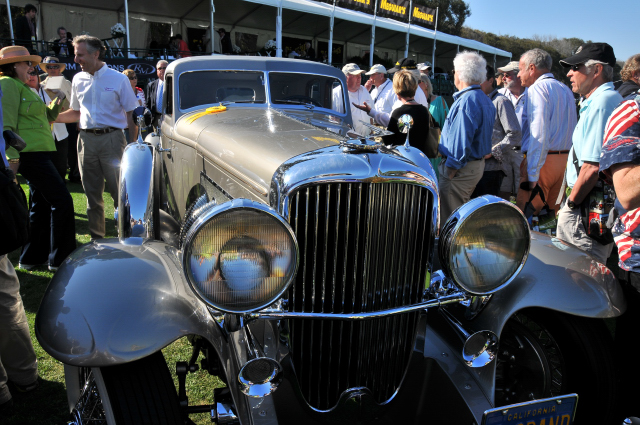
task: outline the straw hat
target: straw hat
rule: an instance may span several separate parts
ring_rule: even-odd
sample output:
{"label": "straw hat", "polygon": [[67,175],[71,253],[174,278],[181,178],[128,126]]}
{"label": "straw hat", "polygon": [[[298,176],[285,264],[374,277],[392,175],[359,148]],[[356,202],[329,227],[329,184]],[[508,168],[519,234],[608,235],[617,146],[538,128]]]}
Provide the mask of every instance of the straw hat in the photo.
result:
{"label": "straw hat", "polygon": [[26,61],[31,61],[34,67],[38,65],[42,60],[41,56],[35,55],[30,55],[28,49],[22,46],[8,46],[0,49],[0,65],[1,65]]}
{"label": "straw hat", "polygon": [[50,56],[46,56],[42,61],[40,67],[44,71],[46,72],[46,69],[47,65],[56,65],[60,66],[60,72],[63,72],[66,68],[66,63],[61,63],[57,57]]}

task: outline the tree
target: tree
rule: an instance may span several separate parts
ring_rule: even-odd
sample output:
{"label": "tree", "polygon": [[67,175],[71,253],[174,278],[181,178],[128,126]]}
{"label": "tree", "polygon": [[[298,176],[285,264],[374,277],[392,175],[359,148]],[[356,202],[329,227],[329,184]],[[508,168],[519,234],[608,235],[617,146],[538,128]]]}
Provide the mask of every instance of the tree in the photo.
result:
{"label": "tree", "polygon": [[437,30],[454,35],[460,35],[465,21],[471,14],[469,4],[462,0],[414,0],[414,3],[423,5],[434,9],[439,8],[437,23]]}

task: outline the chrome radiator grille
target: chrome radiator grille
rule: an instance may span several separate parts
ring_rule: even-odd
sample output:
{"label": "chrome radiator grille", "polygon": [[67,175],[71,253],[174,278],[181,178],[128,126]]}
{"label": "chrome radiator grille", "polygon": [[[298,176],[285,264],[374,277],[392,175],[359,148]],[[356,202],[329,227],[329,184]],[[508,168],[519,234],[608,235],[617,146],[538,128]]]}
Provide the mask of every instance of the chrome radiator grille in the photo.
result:
{"label": "chrome radiator grille", "polygon": [[[427,188],[400,183],[330,183],[301,189],[290,197],[289,221],[296,234],[300,249],[300,261],[297,277],[288,294],[289,310],[299,312],[348,313],[372,312],[421,302],[430,251],[432,198]],[[322,410],[334,407],[344,389],[367,386],[379,402],[387,401],[399,387],[411,352],[418,312],[359,322],[331,320],[290,320],[290,347],[300,388],[311,406]]]}

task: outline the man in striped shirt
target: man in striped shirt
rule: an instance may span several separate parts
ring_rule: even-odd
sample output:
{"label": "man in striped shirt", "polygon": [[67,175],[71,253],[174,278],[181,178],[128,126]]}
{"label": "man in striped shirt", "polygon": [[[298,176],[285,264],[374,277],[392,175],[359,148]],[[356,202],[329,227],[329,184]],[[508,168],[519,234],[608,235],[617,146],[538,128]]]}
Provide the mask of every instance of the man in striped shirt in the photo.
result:
{"label": "man in striped shirt", "polygon": [[[518,76],[523,86],[528,88],[525,108],[529,125],[529,138],[524,140],[521,149],[526,156],[521,165],[521,182],[517,197],[517,206],[523,210],[525,205],[530,198],[531,192],[536,186],[540,186],[547,202],[554,211],[558,211],[559,205],[556,201],[562,186],[568,154],[572,144],[572,136],[577,120],[576,107],[574,97],[568,87],[554,78],[550,71],[552,64],[551,56],[543,49],[533,49],[524,53],[520,59]],[[544,205],[538,196],[532,203],[538,212]]]}
{"label": "man in striped shirt", "polygon": [[[617,196],[614,206],[618,216],[613,226],[612,230],[618,250],[620,271],[619,276],[627,303],[627,311],[616,320],[615,344],[616,352],[620,357],[618,362],[625,369],[621,377],[621,388],[631,388],[640,381],[640,368],[637,361],[637,354],[640,350],[640,274],[640,105],[636,99],[623,102],[610,117],[605,130],[605,144],[602,148],[599,166],[601,171],[611,179]],[[622,391],[621,396],[621,409],[627,416],[640,416],[640,407],[637,401],[637,391]]]}

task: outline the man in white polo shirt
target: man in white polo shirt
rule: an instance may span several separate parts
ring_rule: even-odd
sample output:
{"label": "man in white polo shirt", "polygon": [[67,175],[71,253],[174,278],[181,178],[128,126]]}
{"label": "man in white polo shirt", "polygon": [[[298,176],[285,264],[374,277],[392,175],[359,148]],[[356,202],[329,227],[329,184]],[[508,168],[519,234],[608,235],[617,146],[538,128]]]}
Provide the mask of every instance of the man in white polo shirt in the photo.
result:
{"label": "man in white polo shirt", "polygon": [[384,113],[390,114],[394,104],[397,100],[397,96],[394,91],[392,81],[386,77],[387,71],[383,65],[379,64],[375,64],[365,75],[370,76],[368,81],[365,84],[365,88],[370,89],[373,85],[375,88],[370,93],[373,100],[372,108]]}
{"label": "man in white polo shirt", "polygon": [[75,54],[74,61],[80,65],[82,71],[74,76],[72,84],[71,109],[59,115],[58,122],[79,122],[80,131],[78,139],[78,157],[82,182],[87,198],[87,215],[92,239],[103,238],[105,234],[105,224],[103,196],[105,184],[114,201],[114,207],[118,208],[118,188],[121,158],[126,144],[123,129],[128,128],[133,134],[137,134],[137,127],[132,118],[132,111],[139,105],[127,76],[109,68],[100,58],[105,49],[99,38],[83,35],[74,38]]}

